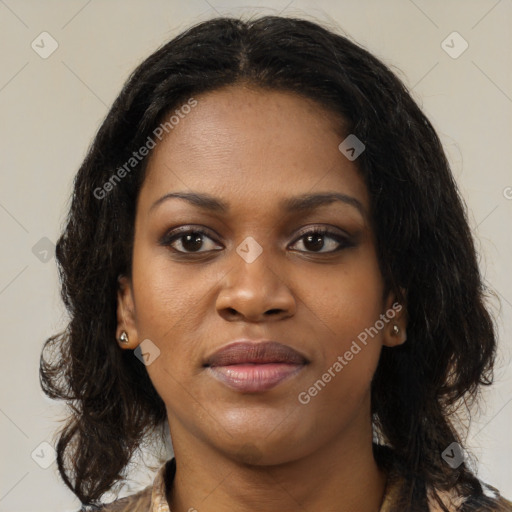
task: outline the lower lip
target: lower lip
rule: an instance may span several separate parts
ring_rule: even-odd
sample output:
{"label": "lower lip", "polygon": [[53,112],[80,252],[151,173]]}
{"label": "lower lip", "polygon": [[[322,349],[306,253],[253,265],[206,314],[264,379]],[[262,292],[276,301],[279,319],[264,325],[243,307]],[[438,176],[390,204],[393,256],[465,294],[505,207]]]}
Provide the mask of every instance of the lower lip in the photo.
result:
{"label": "lower lip", "polygon": [[238,391],[248,393],[255,393],[265,391],[271,389],[284,380],[291,377],[299,372],[305,366],[301,364],[269,363],[265,364],[243,364],[224,366],[208,367],[213,376],[230,387]]}

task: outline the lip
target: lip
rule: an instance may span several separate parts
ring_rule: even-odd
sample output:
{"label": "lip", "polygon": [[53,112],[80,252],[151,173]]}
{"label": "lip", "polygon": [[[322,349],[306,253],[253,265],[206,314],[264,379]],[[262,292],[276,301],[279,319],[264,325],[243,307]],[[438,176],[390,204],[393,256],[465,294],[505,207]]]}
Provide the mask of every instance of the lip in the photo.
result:
{"label": "lip", "polygon": [[308,359],[291,347],[275,341],[262,341],[238,340],[223,347],[207,358],[204,365],[213,377],[239,392],[254,393],[265,391],[277,386],[281,382],[297,374],[309,363]]}

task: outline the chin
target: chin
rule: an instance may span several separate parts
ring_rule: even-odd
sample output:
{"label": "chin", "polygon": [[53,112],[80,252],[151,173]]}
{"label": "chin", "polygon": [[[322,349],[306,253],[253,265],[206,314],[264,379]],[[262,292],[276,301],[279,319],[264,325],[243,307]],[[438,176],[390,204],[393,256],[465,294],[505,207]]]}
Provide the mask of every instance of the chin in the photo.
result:
{"label": "chin", "polygon": [[262,431],[256,431],[252,428],[243,429],[236,434],[231,431],[232,435],[223,440],[216,440],[217,449],[224,452],[227,456],[240,463],[257,466],[270,466],[284,464],[300,458],[307,455],[309,446],[307,439],[312,439],[312,432],[310,435],[298,436],[297,429],[282,429],[274,425],[268,426]]}

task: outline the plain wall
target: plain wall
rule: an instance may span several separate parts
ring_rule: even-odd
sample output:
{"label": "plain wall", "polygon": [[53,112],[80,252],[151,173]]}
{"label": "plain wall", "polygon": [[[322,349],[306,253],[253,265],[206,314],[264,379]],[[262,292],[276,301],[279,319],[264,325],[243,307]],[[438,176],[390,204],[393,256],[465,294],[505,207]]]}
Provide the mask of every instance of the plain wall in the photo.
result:
{"label": "plain wall", "polygon": [[[43,396],[39,386],[38,365],[43,340],[64,327],[67,317],[60,300],[58,276],[52,250],[65,217],[74,176],[97,129],[131,70],[156,48],[192,24],[219,15],[273,14],[294,15],[320,20],[356,40],[393,68],[410,88],[439,133],[469,210],[469,217],[481,257],[481,268],[486,280],[502,300],[496,313],[501,334],[495,385],[485,393],[480,416],[473,419],[467,445],[479,459],[479,477],[500,489],[505,496],[512,498],[512,479],[510,475],[512,407],[511,335],[512,331],[512,230],[511,115],[512,111],[511,38],[512,5],[509,1],[473,0],[316,1],[282,0],[247,5],[239,1],[91,0],[0,1],[1,66],[0,71],[0,110],[1,114],[0,205],[1,238],[0,301],[2,336],[0,420],[0,511],[21,512],[77,511],[79,503],[58,477],[55,462],[44,470],[32,457],[50,461],[51,449],[40,443],[53,443],[53,435],[63,417],[63,408]],[[43,59],[30,45],[46,30],[58,43],[57,51]],[[457,58],[452,58],[441,44],[455,30],[470,46]],[[465,44],[459,36],[450,36],[447,42],[453,55]],[[140,486],[151,481],[150,472],[133,475]],[[45,40],[45,51],[51,48],[48,35]]]}

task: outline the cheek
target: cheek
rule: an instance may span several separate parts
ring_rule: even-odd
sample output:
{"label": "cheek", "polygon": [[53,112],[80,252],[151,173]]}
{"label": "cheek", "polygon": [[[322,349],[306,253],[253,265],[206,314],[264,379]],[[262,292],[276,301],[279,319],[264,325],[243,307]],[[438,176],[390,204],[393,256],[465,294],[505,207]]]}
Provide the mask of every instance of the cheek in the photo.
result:
{"label": "cheek", "polygon": [[206,292],[202,283],[188,272],[179,274],[172,269],[165,257],[142,257],[145,255],[134,253],[133,277],[136,316],[135,320],[139,342],[148,339],[158,347],[160,354],[153,364],[146,368],[158,391],[161,383],[163,390],[174,386],[174,379],[183,380],[190,371],[191,361],[195,361],[197,348],[197,330],[202,312],[197,308]]}
{"label": "cheek", "polygon": [[307,304],[320,321],[316,322],[319,330],[315,342],[320,356],[312,368],[314,377],[311,386],[317,383],[316,388],[311,390],[311,395],[319,395],[318,404],[331,402],[348,404],[352,401],[358,401],[368,390],[379,359],[382,343],[382,323],[379,319],[383,311],[383,285],[377,262],[372,254],[363,254],[356,264],[351,266],[349,271],[342,271],[335,275],[321,281],[319,286],[309,286],[309,292],[304,288],[303,293],[311,299]]}
{"label": "cheek", "polygon": [[351,340],[355,339],[368,328],[375,325],[382,312],[383,302],[383,285],[377,262],[372,254],[362,253],[356,264],[351,265],[349,269],[342,269],[338,272],[332,272],[327,275],[320,275],[313,281],[301,279],[302,286],[301,295],[306,298],[305,305],[314,312],[319,320],[318,325],[325,327],[325,331],[331,341],[329,345],[330,351],[348,349]]}
{"label": "cheek", "polygon": [[186,323],[193,312],[195,303],[200,295],[205,293],[200,280],[196,279],[190,270],[183,271],[179,266],[170,264],[164,249],[155,250],[147,247],[142,242],[135,245],[132,276],[134,289],[137,329],[143,336],[157,340],[163,340],[167,338],[169,333]]}
{"label": "cheek", "polygon": [[[159,355],[146,369],[155,389],[166,405],[176,416],[186,418],[190,415],[194,417],[200,414],[201,406],[195,411],[195,403],[205,401],[201,396],[201,389],[195,389],[192,394],[194,377],[197,372],[201,337],[201,319],[205,317],[201,308],[201,300],[207,293],[204,282],[182,271],[178,276],[162,258],[154,258],[152,262],[139,266],[138,270],[134,270],[134,279],[136,303],[136,323],[139,340],[149,339],[158,347]],[[187,427],[191,431],[197,427],[192,421]]]}

